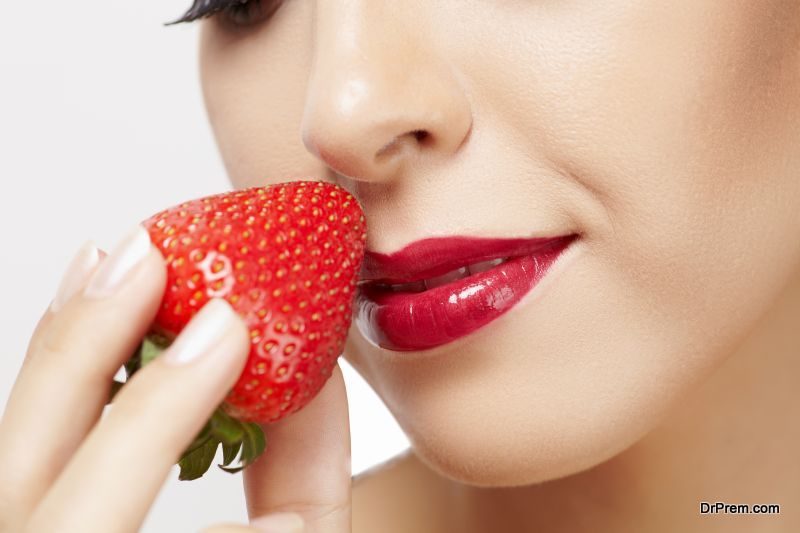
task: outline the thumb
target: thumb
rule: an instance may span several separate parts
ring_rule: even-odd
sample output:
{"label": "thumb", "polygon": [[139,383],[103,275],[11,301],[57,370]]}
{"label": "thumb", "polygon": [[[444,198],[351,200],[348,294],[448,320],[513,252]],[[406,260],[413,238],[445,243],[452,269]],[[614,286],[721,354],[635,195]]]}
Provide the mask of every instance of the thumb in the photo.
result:
{"label": "thumb", "polygon": [[266,452],[244,471],[244,483],[249,515],[253,520],[270,513],[295,512],[304,518],[307,533],[351,533],[351,458],[349,416],[346,391],[342,371],[337,363],[330,377],[316,397],[302,409],[280,421],[263,425],[266,441]]}

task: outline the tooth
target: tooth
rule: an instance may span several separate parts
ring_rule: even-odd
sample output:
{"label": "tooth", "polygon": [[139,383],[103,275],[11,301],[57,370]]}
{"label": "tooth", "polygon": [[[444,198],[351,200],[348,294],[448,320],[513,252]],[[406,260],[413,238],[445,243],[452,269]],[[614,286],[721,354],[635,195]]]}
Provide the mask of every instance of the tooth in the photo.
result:
{"label": "tooth", "polygon": [[468,266],[470,274],[475,274],[487,271],[502,263],[504,260],[503,258],[493,259],[493,260],[476,263]]}
{"label": "tooth", "polygon": [[447,273],[441,276],[425,280],[424,282],[427,289],[432,289],[451,282],[468,276],[468,271],[466,267],[463,267]]}
{"label": "tooth", "polygon": [[394,292],[420,292],[438,287],[468,276],[486,271],[506,261],[507,258],[498,258],[496,259],[480,262],[451,271],[443,275],[425,280],[391,285],[387,287]]}
{"label": "tooth", "polygon": [[391,285],[390,287],[392,291],[397,292],[423,292],[425,289],[425,285],[424,281],[417,281],[401,284]]}

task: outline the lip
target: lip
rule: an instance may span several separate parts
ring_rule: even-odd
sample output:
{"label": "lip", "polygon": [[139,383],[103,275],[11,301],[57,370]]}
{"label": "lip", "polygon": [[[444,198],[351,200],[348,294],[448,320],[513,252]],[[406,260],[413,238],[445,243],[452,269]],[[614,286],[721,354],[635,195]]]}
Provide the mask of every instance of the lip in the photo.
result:
{"label": "lip", "polygon": [[[419,351],[443,345],[465,336],[488,324],[509,310],[542,279],[561,253],[579,236],[572,234],[554,237],[526,239],[497,239],[462,237],[424,239],[411,244],[391,255],[366,251],[356,303],[355,323],[364,337],[379,347],[395,351]],[[440,277],[465,266],[504,258],[502,263],[482,271],[443,283]],[[434,288],[426,289],[421,281],[439,278]]]}

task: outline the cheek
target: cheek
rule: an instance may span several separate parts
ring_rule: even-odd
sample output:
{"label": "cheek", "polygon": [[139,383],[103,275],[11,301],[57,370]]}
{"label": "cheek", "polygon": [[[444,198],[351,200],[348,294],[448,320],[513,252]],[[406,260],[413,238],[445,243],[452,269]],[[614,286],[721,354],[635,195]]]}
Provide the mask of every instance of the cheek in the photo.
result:
{"label": "cheek", "polygon": [[325,177],[325,167],[305,149],[299,132],[305,105],[305,92],[311,57],[308,15],[298,11],[311,8],[308,2],[290,2],[277,12],[272,22],[250,35],[235,37],[227,35],[212,21],[203,22],[200,45],[200,72],[205,104],[210,123],[230,180],[238,188],[288,181],[299,176]]}
{"label": "cheek", "polygon": [[517,125],[560,171],[570,176],[602,204],[608,216],[602,225],[575,209],[571,216],[581,222],[592,254],[616,276],[632,301],[668,322],[681,321],[688,315],[708,317],[710,330],[721,325],[723,337],[764,310],[796,266],[800,242],[786,237],[797,234],[800,182],[797,178],[800,110],[800,30],[800,4],[791,1],[736,5],[707,1],[683,0],[666,4],[655,2],[610,2],[605,10],[593,10],[591,16],[577,17],[566,11],[548,13],[527,52],[531,58],[522,83],[511,78],[520,74],[521,57],[482,63],[502,80],[496,85],[523,87],[511,95],[484,87],[484,99],[510,112],[502,118]]}
{"label": "cheek", "polygon": [[796,127],[800,116],[800,33],[796,24],[800,11],[797,2],[777,2],[771,6],[744,4],[733,9],[719,2],[686,2],[668,5],[661,14],[649,4],[646,11],[626,13],[615,36],[599,40],[608,44],[606,60],[590,79],[592,87],[576,93],[585,98],[562,109],[580,118],[572,122],[554,120],[552,127],[571,124],[556,137],[565,142],[552,144],[552,157],[593,188],[609,213],[609,225],[590,237],[601,260],[617,269],[627,291],[647,310],[669,323],[688,322],[685,336],[704,348],[710,359],[716,350],[742,336],[778,294],[797,267],[800,254],[800,242],[787,236],[799,234],[800,181],[795,176],[800,160]]}

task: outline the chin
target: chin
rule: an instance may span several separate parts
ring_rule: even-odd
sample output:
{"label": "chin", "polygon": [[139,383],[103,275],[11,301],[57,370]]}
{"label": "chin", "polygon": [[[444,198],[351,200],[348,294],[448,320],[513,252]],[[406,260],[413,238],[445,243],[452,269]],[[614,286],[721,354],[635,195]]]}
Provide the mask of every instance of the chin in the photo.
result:
{"label": "chin", "polygon": [[[565,438],[564,434],[548,440],[548,434],[541,434],[538,439],[527,439],[520,435],[497,435],[493,437],[485,435],[429,435],[424,439],[414,438],[411,444],[418,458],[439,475],[455,482],[477,487],[488,488],[516,487],[540,483],[576,474],[589,469],[613,457],[635,442],[636,438],[624,438],[610,439],[608,435],[603,438],[573,442],[582,432]],[[473,439],[482,439],[473,443]]]}
{"label": "chin", "polygon": [[496,388],[504,392],[500,395],[488,396],[487,387],[478,384],[456,390],[456,386],[442,387],[441,395],[421,394],[407,397],[401,404],[394,404],[391,408],[420,460],[441,476],[460,483],[481,487],[509,487],[533,484],[564,477],[589,469],[612,458],[634,444],[651,430],[670,404],[670,399],[663,397],[632,405],[621,396],[592,398],[577,386],[569,392],[545,389],[530,402],[520,401],[532,398],[530,392],[515,385]]}

